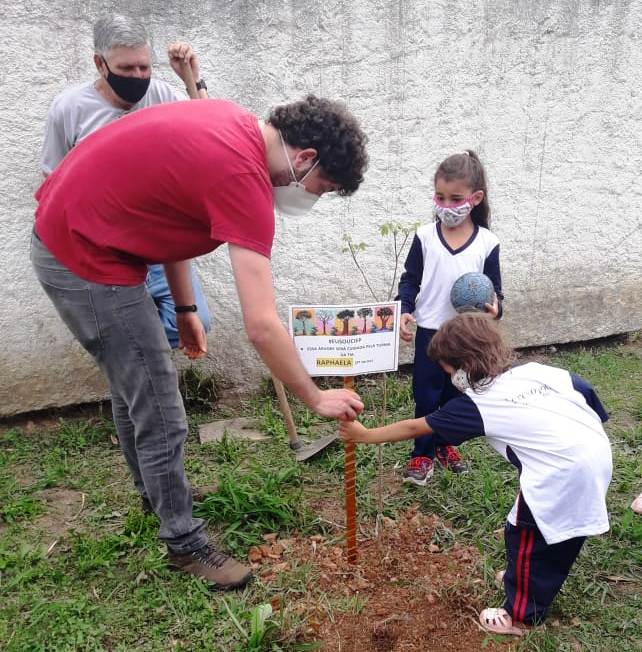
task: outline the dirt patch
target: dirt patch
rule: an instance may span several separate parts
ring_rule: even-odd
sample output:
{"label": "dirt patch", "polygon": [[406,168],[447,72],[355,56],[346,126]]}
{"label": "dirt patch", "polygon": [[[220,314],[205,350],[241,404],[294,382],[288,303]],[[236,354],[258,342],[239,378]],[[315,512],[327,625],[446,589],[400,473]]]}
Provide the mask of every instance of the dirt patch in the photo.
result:
{"label": "dirt patch", "polygon": [[[345,505],[333,498],[329,498],[336,490],[336,486],[329,483],[317,484],[307,489],[306,502],[310,509],[323,524],[334,527],[338,535],[344,533],[345,515]],[[391,500],[403,493],[403,485],[400,480],[399,472],[391,468],[386,468],[374,479],[369,483],[368,492],[372,495],[377,495],[381,489],[382,500],[384,505],[389,504]],[[367,526],[364,522],[361,526]]]}
{"label": "dirt patch", "polygon": [[642,331],[637,332],[629,334],[626,342],[622,347],[624,351],[628,353],[636,356],[642,359]]}
{"label": "dirt patch", "polygon": [[37,480],[33,467],[26,464],[16,464],[12,466],[11,473],[17,486],[24,489],[33,485]]}
{"label": "dirt patch", "polygon": [[55,540],[61,538],[71,529],[79,529],[79,518],[85,506],[85,495],[81,492],[63,488],[52,488],[38,492],[38,497],[44,500],[47,504],[46,513],[34,521],[33,527],[43,532],[46,538]]}
{"label": "dirt patch", "polygon": [[[319,577],[299,601],[281,606],[277,598],[273,607],[294,609],[304,624],[297,637],[302,641],[323,641],[323,651],[396,652],[420,650],[461,651],[481,650],[485,635],[477,623],[477,614],[481,606],[476,598],[481,584],[479,556],[476,549],[456,544],[446,551],[433,542],[433,532],[442,524],[436,517],[424,515],[413,508],[395,521],[385,518],[380,539],[359,541],[359,561],[356,567],[348,566],[343,545],[336,545],[320,535],[279,540],[273,535],[267,535],[265,545],[250,549],[249,559],[264,582],[272,583],[279,574],[304,563],[311,563]],[[487,641],[486,649],[500,649],[494,642]]]}
{"label": "dirt patch", "polygon": [[20,429],[30,435],[39,432],[53,430],[59,427],[61,418],[66,420],[99,418],[104,415],[110,418],[111,410],[109,401],[75,405],[28,412],[0,419],[0,434],[14,428]]}

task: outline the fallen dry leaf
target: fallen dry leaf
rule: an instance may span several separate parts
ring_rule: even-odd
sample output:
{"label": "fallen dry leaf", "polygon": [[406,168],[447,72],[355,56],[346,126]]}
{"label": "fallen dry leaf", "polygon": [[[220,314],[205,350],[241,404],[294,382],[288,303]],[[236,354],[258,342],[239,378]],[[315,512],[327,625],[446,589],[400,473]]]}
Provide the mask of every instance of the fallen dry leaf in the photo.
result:
{"label": "fallen dry leaf", "polygon": [[282,607],[282,601],[281,596],[277,595],[278,596],[273,596],[270,600],[270,604],[274,612],[276,612],[281,611]]}
{"label": "fallen dry leaf", "polygon": [[252,563],[256,563],[261,561],[263,556],[260,549],[256,546],[252,546],[248,553],[248,560]]}

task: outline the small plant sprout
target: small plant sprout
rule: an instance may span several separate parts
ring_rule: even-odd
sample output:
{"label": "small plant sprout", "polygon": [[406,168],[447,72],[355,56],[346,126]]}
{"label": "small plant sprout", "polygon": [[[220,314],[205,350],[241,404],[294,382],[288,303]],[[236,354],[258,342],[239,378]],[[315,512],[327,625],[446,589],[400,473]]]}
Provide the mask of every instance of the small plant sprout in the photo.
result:
{"label": "small plant sprout", "polygon": [[[370,245],[363,242],[355,242],[351,235],[346,233],[343,236],[344,245],[342,249],[343,253],[349,253],[355,266],[361,275],[366,286],[373,299],[377,302],[390,301],[394,294],[399,274],[400,262],[408,244],[410,237],[420,225],[419,221],[408,224],[393,220],[379,224],[379,233],[386,241],[384,245],[384,255],[389,254],[392,272],[384,297],[374,291],[372,278],[361,263],[360,256]],[[383,499],[383,469],[382,444],[377,447],[378,471],[377,494],[377,515],[375,529],[375,535],[379,535],[380,525],[384,510]],[[385,330],[388,321],[393,313],[391,308],[383,306],[376,310],[376,315],[381,322],[381,330]],[[385,425],[387,414],[387,374],[383,372],[383,401],[381,413],[380,426]],[[366,319],[373,314],[370,308],[365,308],[357,311],[357,315],[363,320],[363,332],[366,333]],[[378,267],[388,268],[384,260]],[[344,322],[344,334],[347,334],[347,322]],[[373,323],[372,332],[376,331],[376,327]]]}

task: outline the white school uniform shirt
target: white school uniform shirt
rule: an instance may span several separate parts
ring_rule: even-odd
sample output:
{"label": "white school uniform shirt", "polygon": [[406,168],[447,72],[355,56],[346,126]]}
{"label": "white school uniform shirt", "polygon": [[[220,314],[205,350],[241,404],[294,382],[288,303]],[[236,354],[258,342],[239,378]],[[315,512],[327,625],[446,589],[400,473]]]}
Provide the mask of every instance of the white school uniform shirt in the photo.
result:
{"label": "white school uniform shirt", "polygon": [[[457,444],[476,436],[484,436],[496,451],[520,470],[520,490],[545,540],[550,545],[576,537],[601,534],[609,529],[605,498],[612,472],[611,448],[602,424],[608,417],[594,391],[586,381],[564,370],[535,363],[528,363],[513,368],[494,379],[486,389],[478,393],[469,390],[426,418],[440,442]],[[507,518],[510,523],[517,526],[517,500]]]}
{"label": "white school uniform shirt", "polygon": [[443,237],[441,223],[437,221],[418,228],[405,263],[405,271],[400,280],[398,297],[402,302],[402,312],[409,312],[413,314],[418,326],[429,329],[438,329],[443,323],[457,314],[450,301],[450,292],[455,281],[465,273],[474,272],[484,273],[491,278],[500,302],[502,298],[499,264],[499,240],[492,232],[475,224],[472,235],[466,243],[457,249],[452,249]]}
{"label": "white school uniform shirt", "polygon": [[68,88],[55,97],[47,115],[41,159],[41,169],[45,176],[49,175],[77,142],[94,131],[131,112],[157,104],[181,100],[185,100],[186,96],[180,93],[165,82],[152,76],[148,90],[142,99],[127,110],[116,107],[106,101],[96,88],[93,81]]}

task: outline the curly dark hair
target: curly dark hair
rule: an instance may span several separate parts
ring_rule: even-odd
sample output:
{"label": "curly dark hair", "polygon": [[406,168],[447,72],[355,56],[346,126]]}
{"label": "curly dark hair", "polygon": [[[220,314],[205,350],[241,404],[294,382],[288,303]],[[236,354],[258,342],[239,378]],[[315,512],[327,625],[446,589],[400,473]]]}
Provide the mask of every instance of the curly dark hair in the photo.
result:
{"label": "curly dark hair", "polygon": [[483,391],[484,386],[497,376],[509,369],[515,361],[516,356],[493,318],[485,313],[462,313],[443,323],[432,339],[427,349],[428,357],[437,362],[445,362],[457,369],[463,369],[468,375],[471,387],[475,391]]}
{"label": "curly dark hair", "polygon": [[273,108],[266,121],[280,131],[286,143],[294,147],[307,148],[314,148],[318,154],[319,164],[325,176],[339,185],[338,194],[348,196],[355,192],[363,180],[368,160],[366,149],[367,138],[356,119],[343,103],[322,98],[310,94],[303,100]]}

